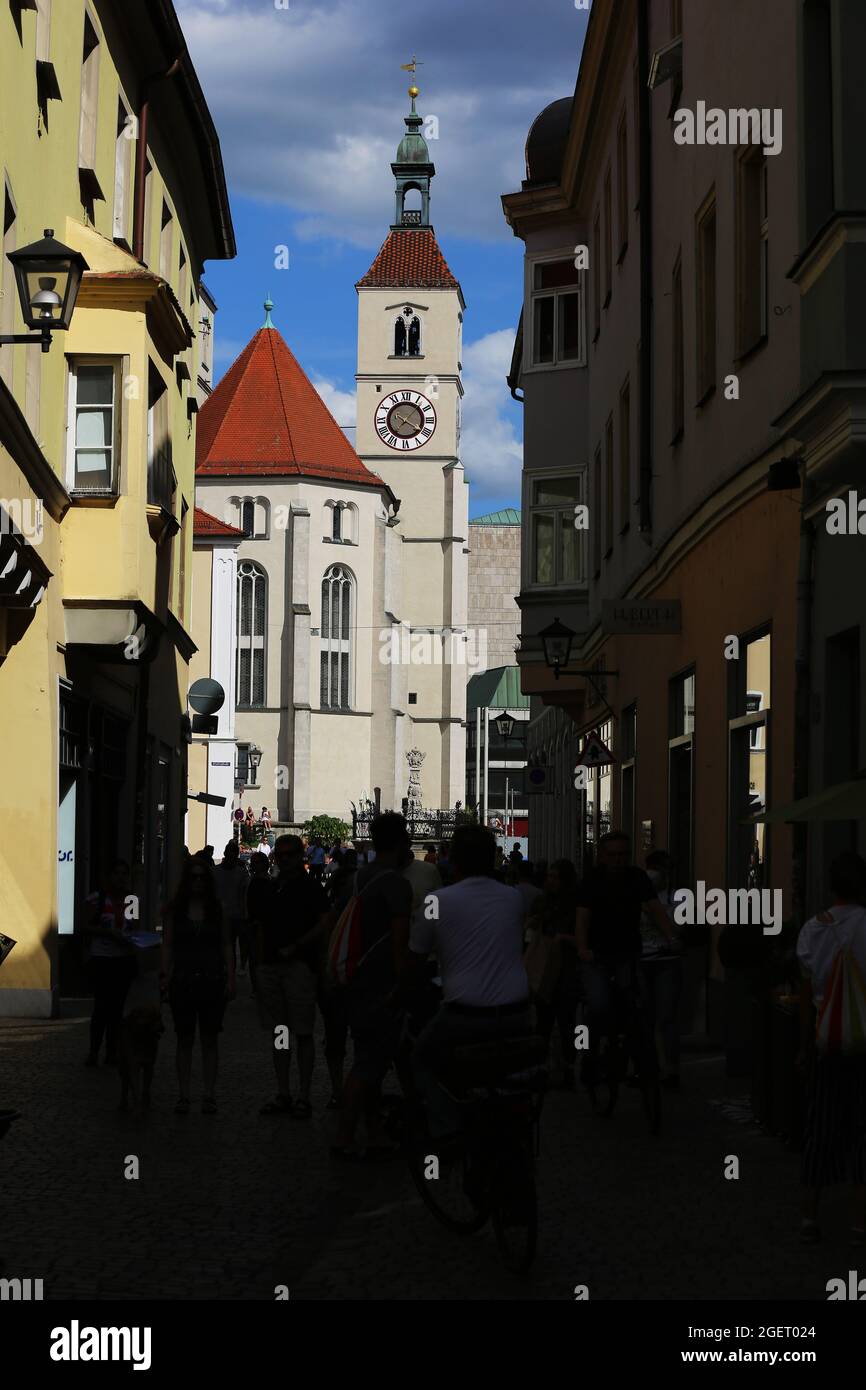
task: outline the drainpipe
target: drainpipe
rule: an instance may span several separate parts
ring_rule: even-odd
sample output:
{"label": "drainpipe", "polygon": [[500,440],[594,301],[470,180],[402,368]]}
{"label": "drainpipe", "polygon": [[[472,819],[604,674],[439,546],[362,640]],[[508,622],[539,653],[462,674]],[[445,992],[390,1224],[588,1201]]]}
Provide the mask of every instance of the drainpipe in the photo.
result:
{"label": "drainpipe", "polygon": [[[811,637],[815,532],[814,523],[806,518],[806,507],[814,489],[806,475],[805,461],[801,465],[803,476],[801,499],[801,516],[796,601],[794,746],[793,765],[793,799],[798,800],[809,795],[811,723]],[[792,911],[795,922],[799,927],[805,919],[806,891],[809,839],[809,827],[806,821],[793,822],[792,895]]]}
{"label": "drainpipe", "polygon": [[180,71],[181,61],[180,55],[164,73],[157,73],[145,79],[142,84],[137,136],[133,228],[133,255],[139,262],[143,261],[144,245],[145,190],[151,90],[156,82],[173,78]]}
{"label": "drainpipe", "polygon": [[648,0],[637,0],[637,31],[640,145],[640,187],[639,192],[640,214],[640,259],[641,273],[640,306],[641,356],[639,390],[640,408],[640,458],[639,533],[649,542],[652,529],[652,429],[653,423],[652,396],[652,206],[651,125],[651,105],[648,84],[650,62]]}

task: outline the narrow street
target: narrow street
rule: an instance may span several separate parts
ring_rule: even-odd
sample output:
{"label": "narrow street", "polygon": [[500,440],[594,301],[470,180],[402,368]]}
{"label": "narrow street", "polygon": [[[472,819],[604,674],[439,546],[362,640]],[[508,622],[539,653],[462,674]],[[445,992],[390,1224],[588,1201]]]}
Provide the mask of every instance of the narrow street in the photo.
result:
{"label": "narrow street", "polygon": [[[637,1093],[625,1092],[612,1122],[595,1121],[581,1096],[552,1092],[544,1107],[539,1175],[540,1224],[539,1255],[528,1281],[503,1272],[491,1231],[463,1241],[440,1228],[422,1205],[401,1162],[339,1167],[328,1158],[327,1075],[320,1055],[316,1064],[313,1123],[257,1115],[272,1089],[269,1058],[246,980],[240,997],[230,1008],[223,1036],[218,1117],[201,1116],[194,1072],[193,1111],[187,1119],[174,1116],[173,1033],[169,1024],[161,1045],[154,1085],[154,1107],[146,1123],[117,1112],[118,1078],[113,1068],[85,1069],[87,1019],[83,1014],[52,1022],[0,1021],[0,1101],[24,1112],[4,1140],[0,1254],[4,1275],[45,1279],[45,1299],[272,1299],[279,1283],[296,1299],[566,1299],[583,1283],[591,1300],[826,1299],[826,1280],[846,1273],[853,1258],[844,1243],[844,1210],[828,1202],[825,1242],[816,1248],[800,1247],[796,1233],[798,1160],[776,1140],[724,1116],[715,1101],[742,1098],[746,1084],[724,1080],[720,1058],[687,1056],[681,1094],[666,1096],[663,1134],[655,1141],[645,1134]],[[725,1157],[740,1157],[740,1179],[724,1179]],[[140,1179],[123,1177],[129,1154],[140,1158]]]}

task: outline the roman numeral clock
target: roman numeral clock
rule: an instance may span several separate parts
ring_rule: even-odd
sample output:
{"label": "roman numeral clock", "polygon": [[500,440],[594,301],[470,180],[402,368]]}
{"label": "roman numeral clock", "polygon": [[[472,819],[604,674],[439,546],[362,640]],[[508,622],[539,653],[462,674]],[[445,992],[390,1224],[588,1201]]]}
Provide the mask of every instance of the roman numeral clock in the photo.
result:
{"label": "roman numeral clock", "polygon": [[437,419],[434,405],[422,394],[408,389],[390,393],[378,403],[375,413],[375,428],[380,439],[391,449],[398,452],[417,450],[431,438],[436,428]]}

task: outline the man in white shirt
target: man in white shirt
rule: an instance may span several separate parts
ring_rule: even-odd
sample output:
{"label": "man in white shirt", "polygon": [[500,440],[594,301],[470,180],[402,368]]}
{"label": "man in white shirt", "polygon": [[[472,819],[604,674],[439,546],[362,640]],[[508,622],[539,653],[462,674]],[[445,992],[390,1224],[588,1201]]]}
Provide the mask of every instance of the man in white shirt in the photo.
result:
{"label": "man in white shirt", "polygon": [[455,1046],[528,1034],[532,1031],[528,982],[522,959],[522,896],[493,878],[496,845],[494,835],[482,826],[463,826],[456,831],[450,851],[455,883],[429,895],[413,917],[409,939],[410,957],[417,970],[433,951],[438,958],[443,994],[443,1005],[418,1038],[413,1059],[416,1081],[432,1103],[430,1118],[432,1133],[442,1133],[454,1128],[453,1113],[447,1113],[443,1104],[444,1093],[435,1084],[435,1075]]}

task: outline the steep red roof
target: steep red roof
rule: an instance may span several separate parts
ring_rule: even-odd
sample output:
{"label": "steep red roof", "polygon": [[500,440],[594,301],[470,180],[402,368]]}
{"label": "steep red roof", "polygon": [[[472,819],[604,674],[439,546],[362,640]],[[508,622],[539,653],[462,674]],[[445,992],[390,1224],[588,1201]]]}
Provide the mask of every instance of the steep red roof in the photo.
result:
{"label": "steep red roof", "polygon": [[223,522],[200,508],[194,507],[194,536],[233,538],[231,537],[243,538],[245,534],[243,530]]}
{"label": "steep red roof", "polygon": [[432,229],[428,227],[403,227],[391,230],[369,270],[355,287],[434,288],[460,289],[459,283],[450,270],[439,247]]}
{"label": "steep red roof", "polygon": [[197,475],[226,477],[250,475],[309,476],[383,486],[382,480],[365,467],[277,330],[265,327],[258,332],[200,409],[197,426]]}

